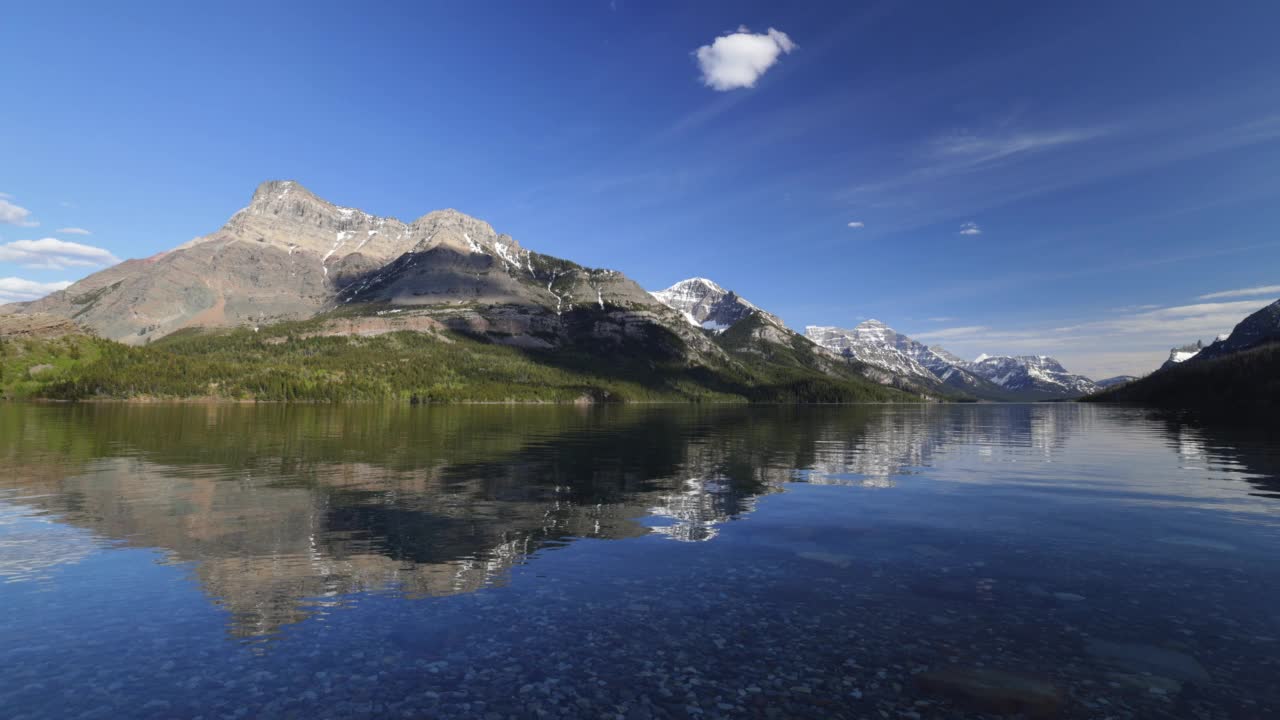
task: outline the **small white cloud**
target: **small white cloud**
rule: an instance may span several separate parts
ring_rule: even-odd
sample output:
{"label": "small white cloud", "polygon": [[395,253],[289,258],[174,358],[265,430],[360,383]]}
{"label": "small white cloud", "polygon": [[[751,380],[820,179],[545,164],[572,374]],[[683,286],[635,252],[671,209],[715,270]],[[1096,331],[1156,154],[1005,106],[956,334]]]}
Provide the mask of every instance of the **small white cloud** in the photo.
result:
{"label": "small white cloud", "polygon": [[864,222],[860,221],[852,221],[847,223],[848,228],[860,229],[865,227]]}
{"label": "small white cloud", "polygon": [[9,224],[24,227],[33,227],[40,224],[30,219],[30,211],[9,201],[12,196],[6,195],[0,198],[0,224]]}
{"label": "small white cloud", "polygon": [[1237,289],[1206,294],[1198,296],[1198,299],[1205,300],[1238,297],[1269,296],[1280,296],[1280,285],[1271,285]]}
{"label": "small white cloud", "polygon": [[981,230],[977,224],[973,222],[966,222],[961,225],[959,233],[962,235],[973,236],[981,234]]}
{"label": "small white cloud", "polygon": [[61,234],[86,235],[92,234],[89,230],[77,227],[69,227],[65,228],[61,228],[56,231]]}
{"label": "small white cloud", "polygon": [[70,281],[38,282],[16,277],[0,278],[0,303],[19,302],[34,300],[56,291],[64,289],[72,284]]}
{"label": "small white cloud", "polygon": [[753,87],[759,78],[776,63],[781,55],[792,52],[796,46],[786,33],[770,28],[763,34],[753,34],[744,26],[737,31],[717,38],[711,44],[699,47],[695,52],[705,85],[719,91]]}
{"label": "small white cloud", "polygon": [[62,270],[72,267],[90,267],[117,264],[121,260],[105,249],[83,244],[52,238],[44,238],[37,240],[22,240],[0,245],[0,262],[10,262],[29,268]]}

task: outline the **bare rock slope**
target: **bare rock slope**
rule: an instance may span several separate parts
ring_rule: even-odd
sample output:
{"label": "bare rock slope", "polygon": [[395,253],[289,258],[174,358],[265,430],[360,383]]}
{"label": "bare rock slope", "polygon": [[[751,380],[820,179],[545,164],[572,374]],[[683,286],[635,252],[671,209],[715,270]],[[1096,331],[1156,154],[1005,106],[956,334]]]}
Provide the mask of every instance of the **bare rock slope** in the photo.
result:
{"label": "bare rock slope", "polygon": [[639,340],[664,342],[672,352],[713,360],[724,355],[707,337],[619,272],[581,267],[569,261],[533,252],[484,222],[454,210],[434,211],[410,223],[329,203],[293,181],[271,181],[259,186],[248,206],[236,212],[220,230],[149,258],[127,261],[97,273],[43,299],[9,310],[17,314],[41,313],[70,319],[104,337],[136,345],[189,327],[224,327],[302,319],[339,308],[393,308],[396,313],[430,316],[443,327],[485,334],[501,342],[532,347],[554,347],[574,342]]}

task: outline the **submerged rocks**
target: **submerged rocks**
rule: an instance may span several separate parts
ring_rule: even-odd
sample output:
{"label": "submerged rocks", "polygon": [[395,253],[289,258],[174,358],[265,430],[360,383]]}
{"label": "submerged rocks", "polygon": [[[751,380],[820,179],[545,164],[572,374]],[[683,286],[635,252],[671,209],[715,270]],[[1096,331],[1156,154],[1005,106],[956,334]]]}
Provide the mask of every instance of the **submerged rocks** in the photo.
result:
{"label": "submerged rocks", "polygon": [[984,668],[950,667],[923,673],[916,676],[915,681],[918,687],[925,692],[943,697],[977,711],[1005,715],[1021,714],[1031,718],[1053,718],[1060,712],[1065,698],[1063,692],[1051,683],[1028,675]]}
{"label": "submerged rocks", "polygon": [[1209,674],[1195,658],[1179,651],[1148,645],[1113,642],[1091,638],[1086,645],[1086,651],[1091,655],[1126,672],[1140,674],[1144,673],[1185,682],[1208,683],[1211,679]]}

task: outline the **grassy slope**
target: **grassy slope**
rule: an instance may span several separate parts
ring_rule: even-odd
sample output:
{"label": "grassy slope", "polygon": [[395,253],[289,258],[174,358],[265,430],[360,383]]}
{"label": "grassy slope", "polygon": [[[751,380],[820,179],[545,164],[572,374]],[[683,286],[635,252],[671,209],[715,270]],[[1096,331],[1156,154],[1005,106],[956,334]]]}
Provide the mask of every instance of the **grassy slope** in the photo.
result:
{"label": "grassy slope", "polygon": [[[249,329],[181,332],[142,348],[81,336],[45,341],[22,341],[5,345],[22,345],[21,354],[7,353],[3,359],[5,396],[13,397],[39,396],[56,399],[124,398],[216,398],[328,402],[386,400],[437,402],[574,401],[585,397],[599,401],[889,402],[913,400],[910,396],[857,378],[831,379],[814,372],[763,361],[718,368],[688,367],[677,361],[643,356],[631,348],[604,357],[583,348],[547,353],[520,350],[454,334],[446,334],[448,341],[429,334],[404,331],[377,336],[303,337],[322,320],[277,324],[255,332]],[[27,368],[41,364],[55,365],[53,369],[30,378]]]}
{"label": "grassy slope", "polygon": [[1231,355],[1201,362],[1190,361],[1116,388],[1098,393],[1084,400],[1094,402],[1132,403],[1164,408],[1187,409],[1209,418],[1248,421],[1273,418],[1280,405],[1280,343],[1274,343]]}
{"label": "grassy slope", "polygon": [[36,396],[47,386],[73,376],[78,369],[95,362],[101,357],[104,341],[82,335],[73,335],[54,338],[22,338],[0,337],[0,397],[18,399]]}

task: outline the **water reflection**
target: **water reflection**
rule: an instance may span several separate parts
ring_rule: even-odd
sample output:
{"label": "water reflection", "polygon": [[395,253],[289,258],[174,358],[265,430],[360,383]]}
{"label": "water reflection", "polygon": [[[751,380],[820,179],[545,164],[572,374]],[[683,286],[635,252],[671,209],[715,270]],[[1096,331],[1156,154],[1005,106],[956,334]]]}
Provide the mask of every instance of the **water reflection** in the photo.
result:
{"label": "water reflection", "polygon": [[[456,595],[498,585],[539,552],[582,538],[619,539],[652,534],[687,542],[715,540],[724,523],[751,513],[761,498],[797,481],[887,489],[951,454],[970,453],[976,463],[1052,462],[1069,441],[1103,421],[1094,407],[1040,406],[877,408],[542,408],[256,407],[232,405],[0,407],[0,461],[9,470],[0,486],[0,577],[9,582],[39,580],[57,566],[79,562],[104,545],[161,549],[171,563],[186,563],[208,597],[229,610],[235,636],[265,637],[359,593],[392,592],[412,597]],[[1228,444],[1227,439],[1171,422],[1159,427],[1186,468],[1216,464],[1246,473],[1262,495],[1277,496],[1274,443]],[[1112,415],[1106,422],[1121,424],[1139,419]]]}

